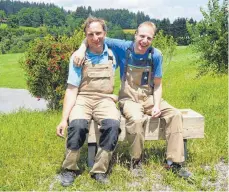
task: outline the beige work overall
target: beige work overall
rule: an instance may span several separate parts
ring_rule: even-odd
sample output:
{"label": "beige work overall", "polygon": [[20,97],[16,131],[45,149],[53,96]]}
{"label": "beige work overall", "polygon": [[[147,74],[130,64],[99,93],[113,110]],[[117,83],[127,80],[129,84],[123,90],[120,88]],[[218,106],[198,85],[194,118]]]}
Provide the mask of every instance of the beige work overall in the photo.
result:
{"label": "beige work overall", "polygon": [[[154,83],[150,82],[149,80],[147,85],[141,85],[141,80],[143,72],[149,72],[148,79],[152,81],[151,74],[151,67],[139,68],[127,65],[126,81],[122,80],[121,91],[120,89],[119,97],[120,107],[126,119],[126,126],[127,138],[130,144],[130,153],[132,159],[140,159],[141,157],[144,145],[144,124],[146,120],[147,115],[151,115],[152,109],[154,105],[153,88],[149,85]],[[175,162],[184,162],[184,150],[182,130],[182,116],[180,112],[162,99],[160,104],[160,108],[161,112],[160,118],[165,121],[166,125],[165,130],[166,135],[167,147],[166,159]]]}
{"label": "beige work overall", "polygon": [[[89,121],[93,118],[93,120],[97,121],[99,125],[103,119],[112,119],[120,121],[120,113],[116,106],[117,98],[113,93],[114,87],[114,80],[113,63],[111,59],[107,64],[92,64],[86,60],[82,70],[82,78],[75,104],[70,114],[69,119],[70,122],[76,119],[85,119]],[[112,151],[107,151],[99,147],[95,158],[95,162],[93,167],[90,173],[106,173],[112,156]],[[77,165],[80,155],[80,150],[68,150],[65,159],[62,166],[64,169],[77,170],[80,168]],[[113,54],[109,49],[109,55]]]}

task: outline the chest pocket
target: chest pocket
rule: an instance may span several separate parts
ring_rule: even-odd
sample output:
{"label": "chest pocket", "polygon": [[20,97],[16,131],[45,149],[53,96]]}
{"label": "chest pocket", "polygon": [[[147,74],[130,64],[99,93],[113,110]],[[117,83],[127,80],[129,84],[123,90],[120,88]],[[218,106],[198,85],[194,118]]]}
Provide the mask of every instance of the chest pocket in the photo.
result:
{"label": "chest pocket", "polygon": [[149,84],[150,72],[151,72],[150,68],[137,68],[129,66],[128,65],[127,74],[127,78],[129,81],[127,82],[131,83],[131,82],[135,85],[140,86],[147,85]]}
{"label": "chest pocket", "polygon": [[111,65],[105,65],[99,64],[101,65],[96,65],[93,67],[88,67],[87,72],[87,89],[92,90],[97,92],[106,93],[112,93],[114,84],[113,79],[112,69]]}

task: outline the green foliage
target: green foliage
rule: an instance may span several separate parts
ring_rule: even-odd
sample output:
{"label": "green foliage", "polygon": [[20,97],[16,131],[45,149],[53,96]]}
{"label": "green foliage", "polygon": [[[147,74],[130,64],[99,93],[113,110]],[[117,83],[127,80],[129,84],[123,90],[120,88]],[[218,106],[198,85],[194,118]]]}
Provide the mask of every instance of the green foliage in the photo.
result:
{"label": "green foliage", "polygon": [[[186,45],[190,44],[190,37],[187,30],[186,23],[187,19],[183,18],[179,18],[175,20],[174,21],[171,26],[171,34],[176,40],[179,46],[180,45]],[[193,21],[191,20],[190,20],[191,22]]]}
{"label": "green foliage", "polygon": [[82,42],[83,38],[82,31],[78,31],[80,32],[76,32],[72,38],[62,37],[55,40],[51,35],[47,36],[43,39],[37,39],[33,42],[25,56],[25,59],[21,60],[21,64],[24,69],[26,73],[27,86],[30,92],[33,95],[37,97],[41,97],[49,101],[49,109],[58,109],[62,107],[64,95],[66,87],[66,82],[68,71],[69,59],[72,53],[78,46]]}
{"label": "green foliage", "polygon": [[201,52],[200,62],[201,60],[200,71],[201,73],[205,73],[209,71],[220,73],[227,73],[228,63],[228,7],[227,9],[228,0],[224,0],[221,7],[218,0],[209,0],[208,5],[208,10],[201,9],[202,14],[204,19],[195,25],[193,24],[187,23],[188,30],[191,36],[193,45],[197,52]]}
{"label": "green foliage", "polygon": [[2,20],[6,18],[6,16],[5,11],[1,10],[0,11],[0,24]]}
{"label": "green foliage", "polygon": [[4,28],[0,28],[0,54],[13,53],[19,53],[24,52],[26,51],[28,47],[28,43],[32,41],[36,38],[38,37],[40,38],[44,37],[47,33],[47,30],[40,28],[41,29],[29,28],[21,28],[23,27],[16,28],[12,28],[6,27]]}
{"label": "green foliage", "polygon": [[125,34],[122,28],[121,27],[116,25],[112,26],[112,23],[110,23],[106,26],[108,26],[108,36],[111,38],[121,39],[125,39]]}
{"label": "green foliage", "polygon": [[177,43],[176,42],[173,37],[174,36],[164,35],[164,34],[162,30],[156,34],[156,35],[153,41],[153,45],[156,49],[157,48],[162,51],[163,57],[163,72],[165,72],[167,68],[170,63],[175,50],[176,50]]}
{"label": "green foliage", "polygon": [[8,19],[8,26],[12,28],[18,28],[19,26],[19,20],[17,16],[18,15],[10,15]]}

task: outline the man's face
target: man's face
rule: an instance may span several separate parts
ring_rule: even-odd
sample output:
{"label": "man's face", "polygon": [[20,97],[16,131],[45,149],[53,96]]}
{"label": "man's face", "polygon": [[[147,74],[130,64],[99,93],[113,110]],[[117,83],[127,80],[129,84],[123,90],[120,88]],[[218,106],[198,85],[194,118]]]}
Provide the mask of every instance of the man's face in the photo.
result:
{"label": "man's face", "polygon": [[103,29],[102,25],[98,22],[92,22],[86,30],[87,44],[88,42],[89,49],[93,52],[97,53],[101,53],[103,50],[104,39],[106,35],[106,33]]}
{"label": "man's face", "polygon": [[141,26],[138,30],[138,31],[135,35],[135,45],[134,49],[135,53],[140,54],[144,54],[150,46],[151,46],[154,35],[154,31],[152,27],[147,25],[145,25]]}

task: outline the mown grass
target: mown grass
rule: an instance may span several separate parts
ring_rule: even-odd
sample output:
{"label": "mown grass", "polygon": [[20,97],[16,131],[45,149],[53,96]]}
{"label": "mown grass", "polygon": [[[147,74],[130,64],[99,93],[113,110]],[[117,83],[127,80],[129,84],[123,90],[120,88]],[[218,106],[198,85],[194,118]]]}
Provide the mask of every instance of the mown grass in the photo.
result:
{"label": "mown grass", "polygon": [[7,24],[0,24],[0,28],[4,29],[7,28]]}
{"label": "mown grass", "polygon": [[23,55],[22,53],[18,53],[16,54],[8,54],[0,55],[0,87],[17,88],[27,88],[23,69],[20,66],[18,62],[19,62],[19,60]]}
{"label": "mown grass", "polygon": [[133,29],[123,29],[123,32],[126,33],[135,34],[135,31],[137,30]]}
{"label": "mown grass", "polygon": [[[195,182],[191,183],[180,178],[162,168],[165,150],[165,141],[147,141],[145,145],[145,154],[144,167],[146,171],[146,177],[142,179],[133,178],[128,170],[129,162],[128,146],[125,142],[120,143],[114,155],[114,165],[110,177],[111,183],[105,186],[96,182],[90,178],[88,169],[86,164],[87,158],[87,146],[83,146],[81,159],[79,164],[82,170],[82,175],[76,179],[74,183],[71,187],[65,188],[55,181],[55,176],[59,173],[65,150],[65,140],[55,136],[55,128],[59,121],[61,116],[61,112],[28,112],[24,111],[7,115],[0,115],[1,128],[0,147],[1,154],[0,165],[0,190],[18,190],[29,191],[34,190],[39,191],[46,190],[108,191],[110,190],[121,191],[155,191],[159,190],[164,191],[168,185],[170,190],[181,191],[205,191],[214,190],[214,187],[210,188],[202,183],[205,178],[214,183],[217,177],[217,173],[213,168],[216,163],[223,159],[228,162],[227,147],[228,136],[227,131],[228,123],[227,98],[228,100],[227,85],[228,78],[226,75],[222,76],[213,76],[207,75],[202,77],[198,77],[196,58],[196,54],[192,53],[190,49],[186,47],[179,47],[171,63],[167,66],[163,80],[163,97],[171,104],[179,108],[190,108],[204,115],[205,119],[205,139],[192,139],[188,140],[188,149],[189,155],[186,164],[187,168],[194,173]],[[204,165],[209,165],[211,169],[204,169]],[[119,85],[116,85],[116,92],[117,92]]]}
{"label": "mown grass", "polygon": [[[30,30],[38,31],[38,30],[43,28],[44,29],[46,28],[44,27],[28,27],[24,26],[20,26],[16,29]],[[8,27],[8,25],[6,24],[0,24],[0,28],[4,29]]]}

